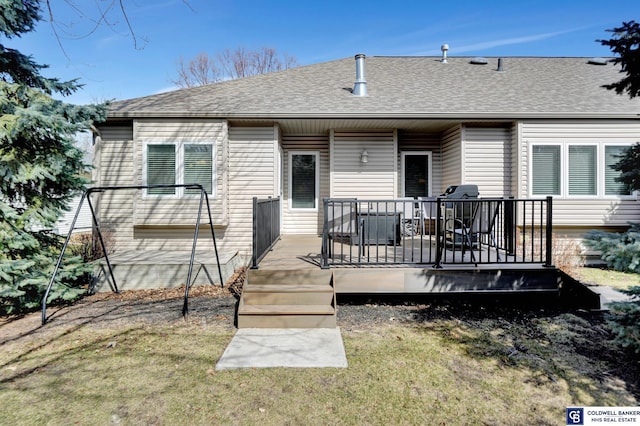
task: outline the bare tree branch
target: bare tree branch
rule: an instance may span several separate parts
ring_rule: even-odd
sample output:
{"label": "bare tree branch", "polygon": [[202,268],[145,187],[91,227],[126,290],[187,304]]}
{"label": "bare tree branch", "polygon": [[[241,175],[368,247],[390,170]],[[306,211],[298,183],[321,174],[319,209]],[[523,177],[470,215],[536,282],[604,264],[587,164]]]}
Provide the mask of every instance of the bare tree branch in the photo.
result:
{"label": "bare tree branch", "polygon": [[228,79],[238,79],[271,72],[279,71],[297,66],[295,57],[285,54],[281,58],[276,49],[267,47],[256,50],[248,50],[243,47],[238,47],[232,50],[228,48],[223,50],[214,56],[210,56],[206,53],[200,53],[186,63],[183,57],[179,58],[177,69],[177,77],[171,82],[182,88],[213,83]]}
{"label": "bare tree branch", "polygon": [[[125,0],[110,0],[106,6],[101,5],[104,2],[96,2],[90,6],[82,8],[77,3],[72,0],[64,0],[64,3],[75,12],[78,17],[84,22],[89,22],[92,24],[90,28],[76,35],[63,27],[70,27],[69,24],[60,22],[56,19],[55,10],[56,6],[52,6],[52,0],[44,0],[48,11],[49,22],[57,42],[66,58],[71,59],[63,46],[60,30],[62,27],[63,32],[74,39],[82,39],[88,37],[96,32],[101,26],[105,26],[114,29],[118,26],[117,21],[111,21],[108,16],[113,12],[122,17],[125,23],[128,35],[132,38],[135,50],[142,50],[148,41],[146,38],[138,36],[131,23],[125,2]],[[87,12],[87,10],[97,12],[97,18],[94,18],[96,13]],[[192,9],[187,0],[182,1]],[[139,40],[144,42],[142,45]]]}

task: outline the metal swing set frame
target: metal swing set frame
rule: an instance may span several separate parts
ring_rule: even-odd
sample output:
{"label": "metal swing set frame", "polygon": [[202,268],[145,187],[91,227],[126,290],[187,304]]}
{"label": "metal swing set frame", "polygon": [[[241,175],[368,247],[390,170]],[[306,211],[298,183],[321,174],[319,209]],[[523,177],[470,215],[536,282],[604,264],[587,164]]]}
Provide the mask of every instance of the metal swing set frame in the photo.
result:
{"label": "metal swing set frame", "polygon": [[203,204],[206,201],[207,212],[220,280],[221,286],[224,287],[224,282],[219,257],[208,195],[203,186],[199,184],[158,184],[156,185],[130,186],[116,186],[94,187],[88,189],[83,193],[52,275],[42,300],[42,316],[41,321],[43,326],[48,320],[46,312],[48,298],[56,277],[61,265],[66,250],[68,246],[81,209],[85,200],[87,201],[92,217],[93,228],[97,233],[100,244],[103,252],[115,293],[120,293],[113,272],[97,217],[90,196],[94,193],[103,193],[108,191],[131,190],[142,190],[160,188],[177,188],[196,189],[200,190],[200,199],[193,240],[189,266],[185,289],[182,313],[185,318],[188,313],[188,296],[191,285],[193,266],[195,258],[196,248],[201,220]]}

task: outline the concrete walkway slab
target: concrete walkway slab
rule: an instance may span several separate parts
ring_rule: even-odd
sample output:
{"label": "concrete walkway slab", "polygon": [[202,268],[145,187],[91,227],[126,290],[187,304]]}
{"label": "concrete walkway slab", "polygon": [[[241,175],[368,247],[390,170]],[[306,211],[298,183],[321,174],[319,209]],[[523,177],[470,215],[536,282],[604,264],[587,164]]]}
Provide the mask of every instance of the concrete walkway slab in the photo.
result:
{"label": "concrete walkway slab", "polygon": [[609,305],[613,302],[625,302],[630,301],[634,298],[621,292],[614,288],[608,286],[598,285],[595,285],[587,287],[600,295],[601,309],[604,310],[609,310]]}
{"label": "concrete walkway slab", "polygon": [[299,368],[323,368],[327,367],[344,368],[348,366],[342,337],[339,328],[325,328],[303,329],[299,328],[285,329],[255,328],[246,328],[238,330],[229,345],[216,365],[216,370],[221,370],[243,368],[271,368],[276,367]]}

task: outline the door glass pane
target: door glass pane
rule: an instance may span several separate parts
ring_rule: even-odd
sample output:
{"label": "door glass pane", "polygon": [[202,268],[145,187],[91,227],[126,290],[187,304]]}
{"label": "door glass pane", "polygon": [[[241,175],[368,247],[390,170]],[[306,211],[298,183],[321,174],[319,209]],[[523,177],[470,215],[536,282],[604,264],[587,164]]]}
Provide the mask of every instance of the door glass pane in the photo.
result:
{"label": "door glass pane", "polygon": [[[165,144],[151,145],[147,145],[147,185],[166,184],[176,184],[176,167],[175,146],[172,144]],[[170,195],[175,194],[176,188],[150,188],[147,192],[152,195]]]}
{"label": "door glass pane", "polygon": [[291,156],[291,198],[292,208],[316,208],[316,198],[317,194],[316,183],[316,154],[295,154]]}
{"label": "door glass pane", "polygon": [[428,178],[429,174],[428,165],[428,155],[405,155],[404,179],[405,185],[405,197],[426,197],[430,195],[428,192],[429,185]]}
{"label": "door glass pane", "polygon": [[532,195],[560,195],[560,146],[554,145],[534,145],[532,148]]}
{"label": "door glass pane", "polygon": [[[213,148],[211,144],[184,144],[184,184],[198,183],[202,185],[208,194],[212,194],[213,170]],[[185,194],[200,194],[200,190],[196,189],[191,189],[185,188]]]}
{"label": "door glass pane", "polygon": [[624,184],[615,180],[619,176],[621,172],[615,170],[611,167],[620,161],[620,157],[626,149],[628,147],[622,146],[605,146],[605,169],[604,173],[605,177],[605,195],[630,195],[630,191],[626,188]]}
{"label": "door glass pane", "polygon": [[570,145],[568,149],[569,161],[569,195],[597,195],[597,179],[596,146],[588,146]]}

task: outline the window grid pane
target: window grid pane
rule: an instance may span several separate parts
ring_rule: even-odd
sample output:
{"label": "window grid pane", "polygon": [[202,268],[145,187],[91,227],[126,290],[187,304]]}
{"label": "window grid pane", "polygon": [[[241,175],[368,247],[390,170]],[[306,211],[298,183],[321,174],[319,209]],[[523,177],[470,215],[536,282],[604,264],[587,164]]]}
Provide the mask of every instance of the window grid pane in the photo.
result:
{"label": "window grid pane", "polygon": [[[187,184],[197,183],[202,185],[208,194],[212,194],[213,186],[213,148],[211,144],[184,144],[184,183]],[[200,194],[200,190],[196,189],[185,189],[185,194]]]}
{"label": "window grid pane", "polygon": [[624,184],[615,180],[622,173],[615,170],[611,167],[620,161],[620,157],[626,149],[628,147],[622,146],[605,146],[605,169],[604,173],[605,177],[605,195],[630,195],[630,193],[627,189]]}
{"label": "window grid pane", "polygon": [[533,145],[532,150],[532,195],[560,195],[560,146],[550,145]]}
{"label": "window grid pane", "polygon": [[569,161],[569,195],[597,195],[597,173],[596,146],[590,146],[570,145],[568,149]]}
{"label": "window grid pane", "polygon": [[316,208],[316,157],[314,154],[306,155],[300,155],[294,154],[291,158],[292,165],[291,166],[292,173],[291,180],[291,186],[292,208]]}
{"label": "window grid pane", "polygon": [[[176,175],[175,171],[176,167],[175,144],[163,144],[159,145],[147,145],[147,185],[168,184],[176,184]],[[148,188],[148,194],[153,195],[171,195],[175,194],[176,188]]]}

